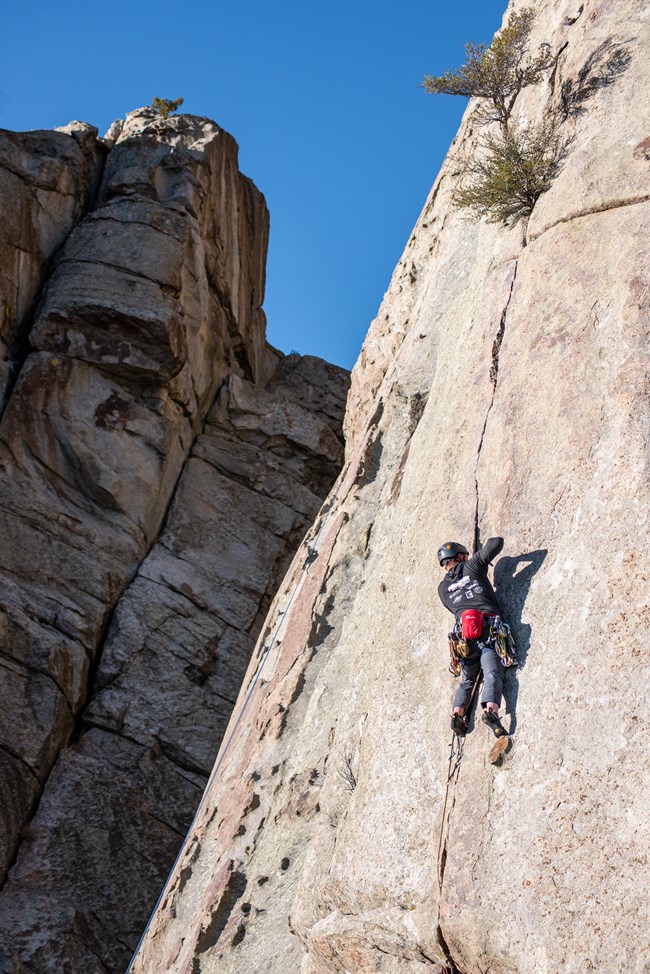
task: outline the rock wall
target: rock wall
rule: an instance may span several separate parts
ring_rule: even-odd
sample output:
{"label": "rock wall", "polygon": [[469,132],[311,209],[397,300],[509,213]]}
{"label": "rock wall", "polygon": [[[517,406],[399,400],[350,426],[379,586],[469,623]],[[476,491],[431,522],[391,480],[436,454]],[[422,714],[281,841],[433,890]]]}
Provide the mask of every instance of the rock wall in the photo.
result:
{"label": "rock wall", "polygon": [[[468,219],[451,206],[459,152],[471,151],[478,136],[469,111],[415,228],[354,371],[346,421],[349,454],[340,479],[280,588],[247,673],[219,769],[132,969],[139,974],[204,974],[251,971],[315,974],[414,974],[424,970],[501,974],[650,972],[647,931],[650,920],[644,884],[649,849],[647,760],[643,747],[650,715],[643,682],[649,663],[647,510],[649,421],[648,410],[648,159],[647,50],[650,19],[646,2],[543,0],[537,5],[532,45],[548,42],[558,61],[547,82],[520,95],[515,113],[536,122],[550,105],[563,109],[574,143],[563,168],[528,220],[509,228]],[[438,601],[436,549],[451,537],[471,545],[499,533],[507,544],[493,571],[498,597],[517,637],[522,666],[506,678],[506,722],[512,735],[509,751],[491,763],[492,736],[480,721],[472,721],[457,779],[447,788],[453,681],[447,671],[448,615]],[[560,99],[571,89],[582,96],[563,107]]]}
{"label": "rock wall", "polygon": [[2,550],[0,554],[0,695],[4,716],[0,737],[3,875],[11,867],[0,896],[0,968],[9,971],[119,972],[125,968],[193,815],[274,590],[343,461],[341,425],[348,373],[312,357],[283,356],[266,344],[263,298],[268,219],[263,197],[238,170],[235,140],[207,119],[185,116],[163,120],[145,110],[131,114],[101,149],[108,154],[95,206],[67,237],[33,316],[15,326],[28,334],[29,348],[0,424]]}
{"label": "rock wall", "polygon": [[16,133],[0,130],[0,197],[3,203],[3,219],[0,228],[0,305],[2,312],[0,327],[0,412],[4,406],[9,388],[24,355],[24,346],[35,305],[50,269],[52,260],[72,229],[92,204],[105,161],[106,147],[97,140],[97,130],[88,124],[74,122],[63,130]]}

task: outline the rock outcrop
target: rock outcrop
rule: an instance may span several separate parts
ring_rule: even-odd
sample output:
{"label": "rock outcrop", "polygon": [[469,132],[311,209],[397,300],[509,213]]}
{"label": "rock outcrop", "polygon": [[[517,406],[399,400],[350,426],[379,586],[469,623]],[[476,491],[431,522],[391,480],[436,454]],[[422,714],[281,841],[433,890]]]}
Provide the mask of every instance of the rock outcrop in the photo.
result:
{"label": "rock outcrop", "polygon": [[[536,7],[532,46],[547,42],[558,59],[546,83],[519,95],[516,114],[535,123],[550,106],[562,111],[573,148],[560,173],[526,220],[508,228],[469,220],[451,206],[459,152],[471,151],[478,134],[468,113],[410,239],[356,368],[347,412],[348,455],[340,480],[283,582],[254,654],[206,800],[132,968],[138,974],[205,974],[252,971],[310,974],[407,974],[443,968],[456,974],[650,971],[645,870],[649,853],[647,760],[644,750],[650,711],[641,681],[649,658],[647,513],[648,471],[648,110],[648,11],[646,2],[543,0]],[[438,601],[436,550],[449,537],[470,544],[503,533],[507,548],[495,567],[496,592],[518,640],[522,666],[505,684],[510,748],[494,755],[494,739],[480,721],[472,722],[457,779],[448,786],[451,693],[445,638],[450,619]]]}
{"label": "rock outcrop", "polygon": [[72,123],[63,130],[16,133],[0,130],[0,196],[3,206],[3,219],[0,228],[0,306],[2,310],[0,325],[0,413],[3,408],[10,385],[23,357],[27,333],[36,303],[51,267],[52,260],[72,229],[92,204],[101,176],[106,149],[97,139],[97,129],[84,123]]}
{"label": "rock outcrop", "polygon": [[[3,873],[12,866],[0,896],[0,968],[9,971],[120,972],[125,968],[194,812],[274,591],[343,462],[342,419],[348,373],[311,357],[283,356],[266,343],[263,299],[268,217],[262,194],[238,170],[235,140],[207,119],[185,116],[165,120],[144,109],[128,117],[108,154],[95,204],[73,230],[70,219],[55,238],[62,247],[34,314],[28,308],[13,332],[28,335],[28,351],[0,424],[1,499],[0,638],[2,725],[0,739]],[[62,157],[76,159],[76,132],[52,135]]]}

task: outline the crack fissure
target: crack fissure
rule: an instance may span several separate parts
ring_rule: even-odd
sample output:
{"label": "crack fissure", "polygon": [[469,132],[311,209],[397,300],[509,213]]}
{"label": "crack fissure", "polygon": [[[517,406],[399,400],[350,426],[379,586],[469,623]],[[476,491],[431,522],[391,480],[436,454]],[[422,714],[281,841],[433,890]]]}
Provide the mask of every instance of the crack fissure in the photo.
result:
{"label": "crack fissure", "polygon": [[32,350],[29,338],[36,317],[36,313],[65,246],[74,231],[88,215],[94,211],[97,202],[98,192],[105,170],[108,157],[108,153],[101,156],[95,177],[89,177],[87,198],[82,202],[78,216],[60,244],[43,263],[43,272],[40,284],[29,307],[20,322],[16,323],[15,333],[8,349],[8,358],[10,365],[10,372],[6,388],[0,396],[0,419],[7,407],[26,360]]}
{"label": "crack fissure", "polygon": [[[123,226],[141,226],[149,230],[153,229],[154,231],[177,241],[182,244],[186,243],[186,238],[175,234],[163,229],[159,226],[139,220],[124,220],[113,214],[107,212],[111,204],[110,203],[93,211],[93,215],[98,220],[105,220],[117,223]],[[194,279],[196,280],[195,274]]]}
{"label": "crack fissure", "polygon": [[529,236],[529,243],[535,242],[548,232],[557,226],[580,218],[630,206],[642,204],[650,201],[650,194],[647,194],[627,199],[604,204],[573,213],[559,219],[553,223],[541,230],[539,234]]}
{"label": "crack fissure", "polygon": [[[111,608],[106,614],[99,636],[94,657],[91,661],[83,699],[80,705],[70,734],[66,735],[57,749],[57,753],[43,780],[41,788],[25,821],[23,827],[33,820],[37,813],[51,774],[62,753],[80,739],[86,727],[84,712],[96,695],[95,690],[96,680],[106,643],[108,632],[118,607],[125,594],[138,577],[140,573],[139,569],[164,532],[169,514],[188,460],[199,436],[202,432],[206,422],[204,418],[196,435],[192,439],[172,489],[158,530],[140,559],[138,570],[132,580],[124,579],[124,583],[116,595]],[[18,856],[22,842],[19,838],[14,850],[11,862],[0,887],[1,891]],[[186,767],[185,772],[204,774],[201,770],[197,772],[194,768]],[[210,402],[211,408],[220,390],[216,390]],[[210,412],[207,408],[205,416]]]}
{"label": "crack fissure", "polygon": [[457,964],[444,937],[440,923],[439,922],[436,933],[438,944],[446,960],[446,967],[442,967],[441,974],[466,974]]}
{"label": "crack fissure", "polygon": [[160,286],[171,286],[168,281],[160,280],[156,278],[135,270],[126,266],[97,258],[89,258],[71,257],[65,261],[67,267],[75,264],[94,265],[99,265],[113,269],[130,277],[148,282]]}
{"label": "crack fissure", "polygon": [[66,198],[75,196],[75,190],[66,191],[57,187],[53,187],[51,183],[46,183],[39,180],[24,172],[19,171],[8,165],[6,161],[0,162],[0,168],[13,175],[32,188]]}
{"label": "crack fissure", "polygon": [[475,467],[475,499],[474,550],[478,550],[480,538],[479,525],[479,493],[478,472],[483,444],[489,418],[495,400],[498,378],[500,353],[505,331],[507,316],[517,275],[518,259],[514,263],[514,268],[508,296],[500,318],[499,326],[493,344],[489,375],[492,386],[492,393],[485,417],[478,445]]}
{"label": "crack fissure", "polygon": [[40,789],[41,786],[41,782],[37,773],[25,759],[17,753],[12,750],[6,743],[0,743],[0,749],[10,756],[14,760],[19,763],[23,768],[29,772],[30,776],[34,778]]}
{"label": "crack fissure", "polygon": [[[74,714],[74,702],[70,700],[64,688],[52,672],[36,665],[32,661],[26,660],[24,661],[8,655],[2,650],[0,650],[0,666],[13,672],[13,668],[7,664],[13,664],[30,673],[37,674],[49,681],[56,687],[71,714]],[[44,628],[61,636],[60,630],[38,617],[26,612],[25,614],[31,619]]]}
{"label": "crack fissure", "polygon": [[[131,584],[140,576],[149,583],[162,587],[187,601],[200,612],[208,615],[227,629],[234,629],[240,632],[246,632],[225,619],[216,609],[201,602],[167,580],[156,579],[146,574],[145,557],[141,566],[143,570],[138,572]],[[176,559],[190,565],[171,548],[166,545],[158,537],[157,542]],[[230,590],[242,594],[241,590],[230,587]],[[221,580],[215,580],[216,584]]]}
{"label": "crack fissure", "polygon": [[[197,769],[197,767],[182,763],[176,758],[156,738],[156,743],[164,757],[172,764],[177,774],[195,787],[202,793],[209,773],[207,769]],[[152,746],[142,742],[111,725],[103,723],[98,719],[85,719],[83,734],[93,730],[97,730],[121,739],[133,745],[146,753],[152,750]],[[201,784],[197,784],[196,776],[204,780]],[[188,778],[187,774],[194,775],[194,778]]]}

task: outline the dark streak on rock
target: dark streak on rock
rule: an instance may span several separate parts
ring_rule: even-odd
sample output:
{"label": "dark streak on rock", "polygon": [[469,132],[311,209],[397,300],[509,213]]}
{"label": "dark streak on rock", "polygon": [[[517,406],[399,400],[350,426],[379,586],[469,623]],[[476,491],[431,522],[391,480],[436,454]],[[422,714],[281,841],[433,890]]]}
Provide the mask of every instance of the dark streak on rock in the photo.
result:
{"label": "dark streak on rock", "polygon": [[442,932],[442,928],[438,924],[437,931],[437,937],[438,943],[446,959],[446,965],[441,968],[440,974],[466,974],[457,964],[451,953],[447,943]]}
{"label": "dark streak on rock", "polygon": [[225,888],[211,913],[208,925],[202,929],[197,941],[196,950],[197,955],[204,953],[216,945],[235,907],[238,900],[242,897],[247,885],[247,880],[244,874],[234,869],[229,877]]}
{"label": "dark streak on rock", "polygon": [[312,625],[307,642],[307,647],[312,649],[324,642],[332,631],[334,627],[329,624],[328,620],[330,612],[334,609],[335,599],[333,595],[329,595],[325,602],[321,613],[314,611]]}
{"label": "dark streak on rock", "polygon": [[411,443],[425,409],[428,398],[428,393],[417,392],[409,399],[409,419],[407,433],[407,438],[386,502],[386,506],[390,506],[396,502],[399,497],[406,465],[410,454]]}

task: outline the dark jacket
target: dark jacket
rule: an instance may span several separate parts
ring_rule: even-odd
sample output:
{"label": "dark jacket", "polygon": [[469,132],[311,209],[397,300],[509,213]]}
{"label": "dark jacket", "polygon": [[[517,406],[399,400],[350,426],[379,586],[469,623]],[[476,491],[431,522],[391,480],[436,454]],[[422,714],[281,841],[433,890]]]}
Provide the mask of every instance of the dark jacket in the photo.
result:
{"label": "dark jacket", "polygon": [[446,574],[438,588],[440,598],[459,623],[463,611],[471,607],[490,614],[500,614],[496,596],[487,573],[489,564],[502,550],[504,543],[503,538],[498,537],[489,539],[484,546],[467,561],[453,566]]}

